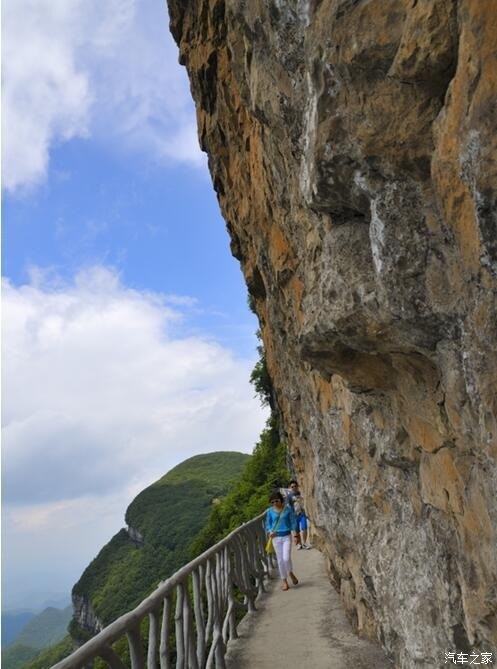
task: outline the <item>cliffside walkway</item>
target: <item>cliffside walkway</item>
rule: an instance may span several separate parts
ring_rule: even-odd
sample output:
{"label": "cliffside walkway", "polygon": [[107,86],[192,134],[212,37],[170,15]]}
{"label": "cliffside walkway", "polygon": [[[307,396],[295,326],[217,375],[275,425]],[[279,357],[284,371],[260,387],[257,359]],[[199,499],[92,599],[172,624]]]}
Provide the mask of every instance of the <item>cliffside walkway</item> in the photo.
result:
{"label": "cliffside walkway", "polygon": [[[56,665],[54,669],[89,669],[98,657],[112,669],[125,669],[128,665],[123,662],[121,639],[127,639],[131,669],[244,669],[285,669],[307,663],[315,669],[385,669],[391,665],[376,646],[355,636],[345,618],[339,599],[329,583],[325,570],[323,557],[317,550],[294,552],[295,570],[302,583],[286,592],[279,590],[275,560],[265,553],[264,513],[233,531],[225,538],[183,567],[161,584],[132,611],[123,615]],[[237,628],[237,610],[246,616]]]}
{"label": "cliffside walkway", "polygon": [[262,595],[256,603],[257,611],[248,614],[238,627],[239,638],[230,643],[226,657],[226,669],[282,669],[311,667],[315,669],[387,669],[393,666],[376,644],[357,637],[345,615],[338,595],[332,587],[326,574],[324,556],[315,549],[307,551],[292,550],[292,558],[295,572],[299,579],[299,584],[286,592],[281,591],[277,573],[274,569],[269,592]]}

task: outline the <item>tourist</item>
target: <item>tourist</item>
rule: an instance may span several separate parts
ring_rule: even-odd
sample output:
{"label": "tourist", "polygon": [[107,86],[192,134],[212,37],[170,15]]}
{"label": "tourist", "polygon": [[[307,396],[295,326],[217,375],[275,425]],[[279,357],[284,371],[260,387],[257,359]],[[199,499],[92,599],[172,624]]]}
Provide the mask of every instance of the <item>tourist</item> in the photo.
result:
{"label": "tourist", "polygon": [[291,507],[295,514],[298,534],[298,540],[297,549],[309,549],[312,547],[307,543],[308,529],[307,516],[306,516],[303,497],[296,479],[289,482],[289,488],[287,491],[286,502]]}
{"label": "tourist", "polygon": [[292,508],[284,503],[284,498],[279,490],[274,490],[269,497],[270,508],[266,511],[266,531],[272,540],[277,559],[279,572],[282,583],[281,589],[285,591],[289,589],[288,577],[294,585],[298,585],[298,580],[292,570],[291,555],[291,535],[293,535],[296,543],[298,539],[295,515]]}

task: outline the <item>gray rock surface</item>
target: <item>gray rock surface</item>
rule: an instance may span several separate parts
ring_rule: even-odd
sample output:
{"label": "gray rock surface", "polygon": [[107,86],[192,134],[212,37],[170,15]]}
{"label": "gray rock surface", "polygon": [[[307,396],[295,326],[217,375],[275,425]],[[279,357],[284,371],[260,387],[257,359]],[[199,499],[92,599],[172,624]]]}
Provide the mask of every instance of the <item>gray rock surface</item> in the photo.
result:
{"label": "gray rock surface", "polygon": [[95,635],[103,629],[103,625],[97,617],[89,600],[86,596],[81,596],[73,594],[72,596],[73,612],[73,618],[77,623],[79,627],[87,632],[92,636]]}

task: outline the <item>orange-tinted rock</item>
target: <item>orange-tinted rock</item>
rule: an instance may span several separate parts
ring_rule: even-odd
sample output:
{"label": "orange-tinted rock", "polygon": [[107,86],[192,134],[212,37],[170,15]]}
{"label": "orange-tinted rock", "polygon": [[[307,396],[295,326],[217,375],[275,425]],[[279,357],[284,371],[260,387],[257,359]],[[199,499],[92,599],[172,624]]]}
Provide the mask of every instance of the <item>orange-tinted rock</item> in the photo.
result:
{"label": "orange-tinted rock", "polygon": [[295,467],[304,488],[318,543],[328,556],[331,577],[359,632],[378,638],[402,668],[441,667],[446,650],[497,653],[497,61],[497,9],[495,0],[331,0],[288,2],[277,0],[169,0],[172,29],[191,80],[202,146],[206,151],[219,202],[259,317],[269,367]]}

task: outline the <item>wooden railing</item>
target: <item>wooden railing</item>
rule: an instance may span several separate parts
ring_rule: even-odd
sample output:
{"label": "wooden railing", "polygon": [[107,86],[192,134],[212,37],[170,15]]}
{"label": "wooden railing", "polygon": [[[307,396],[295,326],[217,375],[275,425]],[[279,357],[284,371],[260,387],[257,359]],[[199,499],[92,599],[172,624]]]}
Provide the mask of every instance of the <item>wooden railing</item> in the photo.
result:
{"label": "wooden railing", "polygon": [[[224,669],[227,643],[237,637],[237,609],[241,609],[242,613],[255,610],[255,598],[265,590],[265,580],[269,575],[272,559],[265,552],[264,513],[238,528],[214,546],[186,565],[158,586],[156,590],[132,611],[120,617],[65,659],[55,665],[52,669],[74,669],[91,667],[95,658],[101,658],[111,669],[125,669],[126,665],[113,648],[113,644],[126,635],[132,669],[171,669],[173,665],[178,669]],[[142,623],[148,617],[148,639],[142,638]]]}

